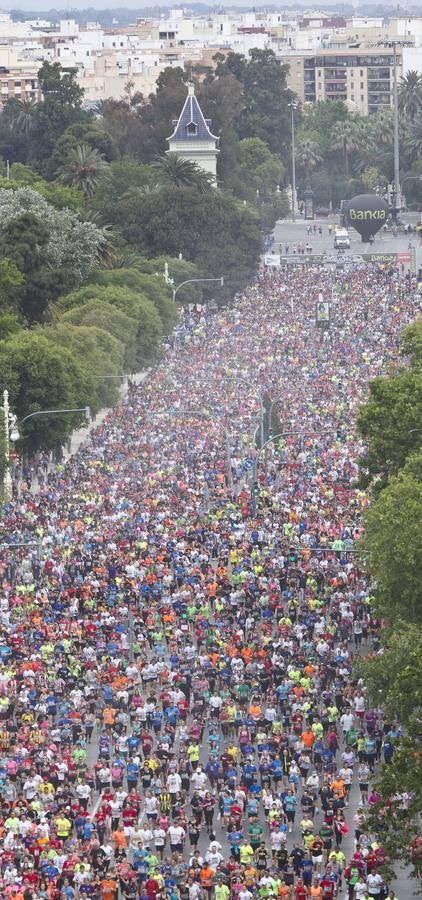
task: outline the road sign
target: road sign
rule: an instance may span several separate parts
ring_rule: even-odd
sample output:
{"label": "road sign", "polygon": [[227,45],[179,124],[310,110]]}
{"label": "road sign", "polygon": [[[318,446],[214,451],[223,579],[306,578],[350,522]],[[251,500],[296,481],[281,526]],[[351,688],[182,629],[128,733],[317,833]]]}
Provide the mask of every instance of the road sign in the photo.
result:
{"label": "road sign", "polygon": [[244,465],[245,470],[248,470],[253,468],[254,463],[252,459],[249,458],[245,460]]}

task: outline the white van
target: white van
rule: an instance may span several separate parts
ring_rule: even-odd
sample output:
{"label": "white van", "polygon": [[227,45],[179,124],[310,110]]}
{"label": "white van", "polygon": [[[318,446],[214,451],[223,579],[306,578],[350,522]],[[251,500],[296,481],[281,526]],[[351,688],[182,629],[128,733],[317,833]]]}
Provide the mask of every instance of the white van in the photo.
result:
{"label": "white van", "polygon": [[335,230],[334,239],[334,249],[350,249],[350,237],[347,228],[339,228]]}

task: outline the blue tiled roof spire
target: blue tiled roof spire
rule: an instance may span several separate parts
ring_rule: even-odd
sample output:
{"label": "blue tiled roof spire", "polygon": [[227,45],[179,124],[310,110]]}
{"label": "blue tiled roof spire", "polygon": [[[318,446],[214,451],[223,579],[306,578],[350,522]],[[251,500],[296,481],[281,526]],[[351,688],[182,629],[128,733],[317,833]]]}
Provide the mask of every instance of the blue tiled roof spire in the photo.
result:
{"label": "blue tiled roof spire", "polygon": [[211,121],[205,119],[196,97],[193,84],[189,84],[186,100],[178,120],[173,120],[174,131],[168,140],[175,141],[185,141],[190,144],[196,140],[212,140],[217,141],[218,137],[212,134],[210,129]]}

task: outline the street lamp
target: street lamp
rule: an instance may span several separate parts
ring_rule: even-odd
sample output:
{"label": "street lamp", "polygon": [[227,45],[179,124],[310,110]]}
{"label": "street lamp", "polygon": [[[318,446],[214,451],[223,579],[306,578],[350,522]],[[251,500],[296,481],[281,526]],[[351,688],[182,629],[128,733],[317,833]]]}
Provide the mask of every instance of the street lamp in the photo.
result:
{"label": "street lamp", "polygon": [[224,276],[219,277],[197,278],[188,279],[182,282],[174,288],[172,286],[172,292],[173,302],[175,302],[177,293],[181,288],[188,284],[202,282],[218,282],[222,288],[224,284]]}
{"label": "street lamp", "polygon": [[52,409],[36,411],[26,416],[18,422],[16,415],[10,411],[8,390],[4,390],[3,395],[3,407],[6,467],[3,479],[4,499],[9,502],[12,497],[13,489],[12,480],[10,472],[10,442],[15,442],[19,440],[21,436],[18,427],[33,417],[43,415],[66,414],[78,412],[83,412],[88,422],[91,414],[89,406],[77,408],[56,409]]}
{"label": "street lamp", "polygon": [[295,223],[296,213],[296,171],[295,148],[295,129],[294,112],[297,108],[297,104],[293,101],[288,104],[288,105],[291,110],[291,123],[292,145],[292,219]]}
{"label": "street lamp", "polygon": [[393,221],[397,223],[399,214],[401,207],[400,174],[399,141],[399,117],[398,94],[397,65],[397,46],[403,46],[403,43],[399,41],[393,41],[393,99],[394,151],[394,204],[392,210]]}
{"label": "street lamp", "polygon": [[[91,413],[89,405],[84,407],[76,408],[55,409],[51,409],[36,411],[24,417],[19,423],[21,425],[26,421],[36,416],[44,415],[59,414],[70,414],[78,412],[83,412],[87,421],[91,420],[90,419]],[[18,434],[17,440],[21,436]]]}
{"label": "street lamp", "polygon": [[3,395],[3,411],[4,433],[4,445],[5,469],[3,479],[3,487],[4,499],[7,503],[12,499],[13,489],[12,479],[10,471],[10,441],[14,442],[19,439],[20,435],[17,426],[17,417],[10,411],[8,390],[4,390]]}

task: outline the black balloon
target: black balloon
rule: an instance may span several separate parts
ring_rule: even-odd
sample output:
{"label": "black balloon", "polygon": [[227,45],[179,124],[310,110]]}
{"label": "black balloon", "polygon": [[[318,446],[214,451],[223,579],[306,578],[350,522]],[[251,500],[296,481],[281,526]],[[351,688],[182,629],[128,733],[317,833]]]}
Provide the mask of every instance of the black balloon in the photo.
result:
{"label": "black balloon", "polygon": [[372,194],[365,194],[356,196],[349,200],[344,211],[347,224],[353,227],[361,236],[363,242],[368,242],[371,236],[375,235],[383,225],[387,222],[389,211],[387,203],[379,196]]}

